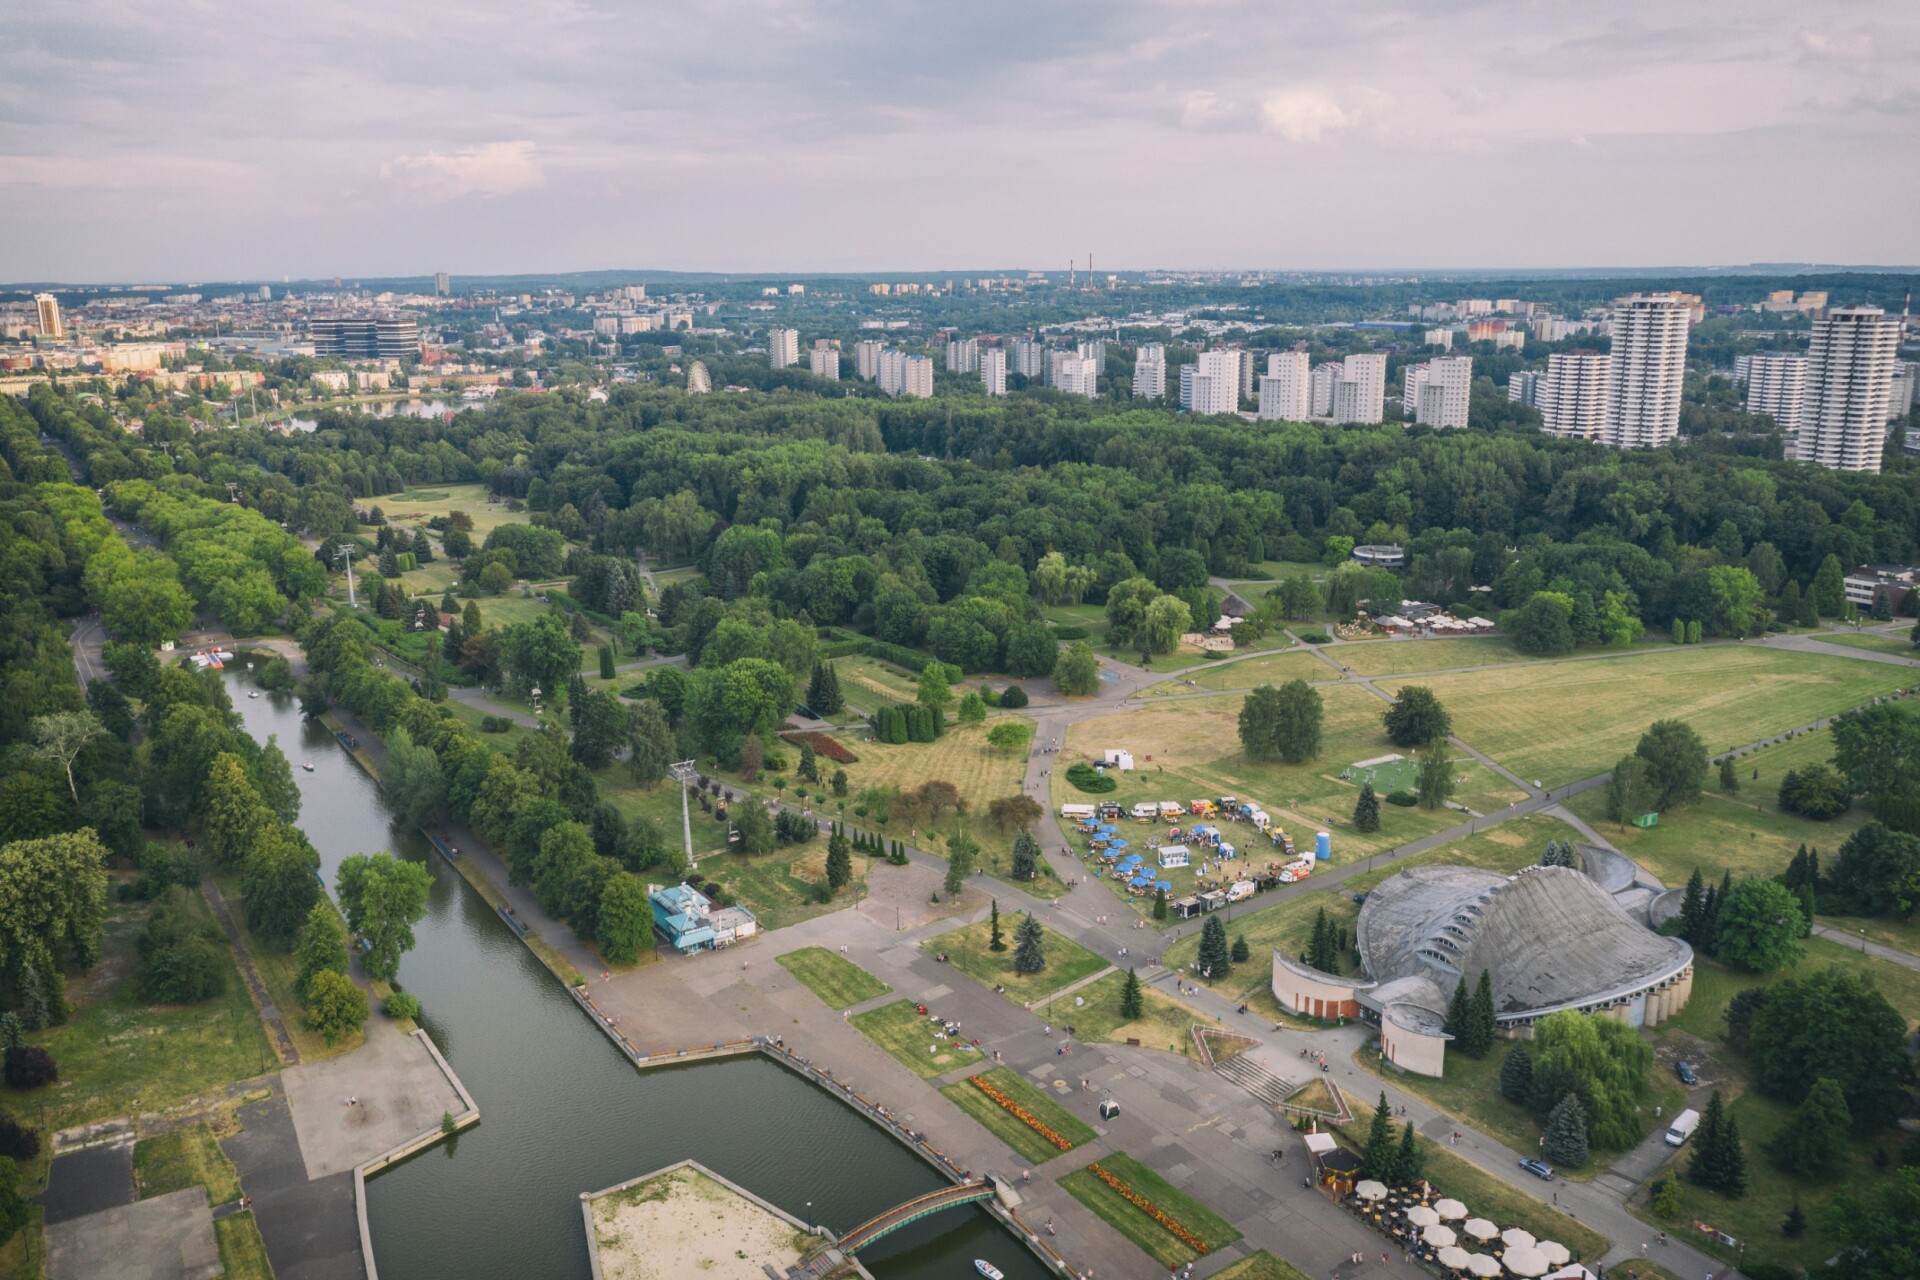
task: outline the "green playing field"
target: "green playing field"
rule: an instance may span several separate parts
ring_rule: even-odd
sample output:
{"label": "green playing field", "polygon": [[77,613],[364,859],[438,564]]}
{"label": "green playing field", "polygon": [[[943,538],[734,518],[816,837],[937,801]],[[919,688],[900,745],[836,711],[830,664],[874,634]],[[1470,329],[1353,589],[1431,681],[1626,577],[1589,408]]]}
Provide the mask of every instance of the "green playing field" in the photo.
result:
{"label": "green playing field", "polygon": [[1352,782],[1356,787],[1366,782],[1371,782],[1376,792],[1382,795],[1401,790],[1413,790],[1417,787],[1419,771],[1418,762],[1408,756],[1391,761],[1365,765],[1358,763],[1348,766],[1341,776]]}

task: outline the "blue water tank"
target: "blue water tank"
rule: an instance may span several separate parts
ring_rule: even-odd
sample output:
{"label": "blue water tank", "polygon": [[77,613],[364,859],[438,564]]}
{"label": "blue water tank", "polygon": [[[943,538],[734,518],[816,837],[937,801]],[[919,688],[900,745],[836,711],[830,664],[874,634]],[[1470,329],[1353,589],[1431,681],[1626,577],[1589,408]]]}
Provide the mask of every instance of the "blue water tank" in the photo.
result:
{"label": "blue water tank", "polygon": [[1318,832],[1316,838],[1316,859],[1320,861],[1330,860],[1331,852],[1331,838],[1329,832]]}

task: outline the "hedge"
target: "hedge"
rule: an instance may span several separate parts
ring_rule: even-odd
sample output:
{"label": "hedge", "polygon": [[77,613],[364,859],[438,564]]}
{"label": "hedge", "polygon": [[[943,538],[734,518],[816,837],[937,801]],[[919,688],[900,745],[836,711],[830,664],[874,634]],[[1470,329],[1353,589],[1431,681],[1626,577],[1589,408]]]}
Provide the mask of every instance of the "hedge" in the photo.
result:
{"label": "hedge", "polygon": [[1100,794],[1114,791],[1119,786],[1116,779],[1097,772],[1092,765],[1082,761],[1071,765],[1066,772],[1066,779],[1078,789],[1089,794]]}

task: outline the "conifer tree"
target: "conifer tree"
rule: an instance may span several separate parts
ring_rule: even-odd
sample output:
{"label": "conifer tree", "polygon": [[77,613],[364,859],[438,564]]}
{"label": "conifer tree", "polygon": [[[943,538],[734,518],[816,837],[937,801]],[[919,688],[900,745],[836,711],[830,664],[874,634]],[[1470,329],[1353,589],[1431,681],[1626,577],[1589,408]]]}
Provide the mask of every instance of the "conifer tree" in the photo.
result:
{"label": "conifer tree", "polygon": [[1165,921],[1168,917],[1168,904],[1165,889],[1156,888],[1153,906],[1153,916],[1154,920]]}
{"label": "conifer tree", "polygon": [[1371,782],[1367,782],[1362,785],[1353,814],[1353,823],[1356,830],[1365,833],[1378,831],[1380,824],[1380,803]]}
{"label": "conifer tree", "polygon": [[1224,978],[1230,973],[1231,963],[1229,944],[1223,921],[1217,916],[1210,916],[1203,927],[1198,950],[1197,961],[1205,978],[1212,979]]}
{"label": "conifer tree", "polygon": [[1729,756],[1722,759],[1719,768],[1719,789],[1723,792],[1730,795],[1737,794],[1739,790],[1739,784],[1733,758]]}
{"label": "conifer tree", "polygon": [[1489,971],[1483,968],[1474,994],[1469,1004],[1468,1035],[1472,1056],[1483,1057],[1491,1048],[1496,1033],[1496,1023]]}
{"label": "conifer tree", "polygon": [[1719,1190],[1722,1178],[1721,1164],[1726,1120],[1724,1104],[1719,1090],[1715,1089],[1711,1094],[1693,1139],[1694,1147],[1687,1171],[1690,1180],[1711,1190]]}
{"label": "conifer tree", "polygon": [[1542,1149],[1548,1160],[1565,1167],[1578,1169],[1588,1158],[1587,1114],[1576,1092],[1568,1092],[1548,1116]]}
{"label": "conifer tree", "polygon": [[1231,962],[1238,964],[1245,963],[1250,960],[1251,950],[1243,934],[1234,938],[1230,951]]}
{"label": "conifer tree", "polygon": [[1533,1068],[1532,1053],[1525,1043],[1517,1043],[1508,1053],[1502,1065],[1499,1085],[1502,1095],[1510,1101],[1523,1106],[1527,1104],[1531,1091]]}
{"label": "conifer tree", "polygon": [[844,836],[835,835],[829,838],[825,870],[829,887],[836,891],[846,886],[852,879],[852,864],[849,843]]}
{"label": "conifer tree", "polygon": [[1144,1015],[1144,1000],[1142,986],[1134,969],[1130,968],[1121,994],[1120,1007],[1121,1016],[1129,1021],[1136,1021]]}
{"label": "conifer tree", "polygon": [[1457,983],[1450,1001],[1442,1029],[1452,1038],[1456,1047],[1464,1047],[1469,1019],[1469,998],[1464,980]]}
{"label": "conifer tree", "polygon": [[1705,917],[1705,892],[1703,878],[1697,866],[1692,872],[1685,887],[1680,913],[1681,935],[1685,940],[1697,947],[1702,946],[1702,936]]}
{"label": "conifer tree", "polygon": [[1043,928],[1030,912],[1023,915],[1021,922],[1016,928],[1014,966],[1016,972],[1022,974],[1039,973],[1045,967],[1045,948]]}
{"label": "conifer tree", "polygon": [[1414,1182],[1421,1177],[1424,1169],[1424,1153],[1419,1147],[1414,1125],[1409,1121],[1402,1128],[1400,1141],[1396,1155],[1395,1180],[1403,1184]]}
{"label": "conifer tree", "polygon": [[1006,950],[1006,945],[1001,927],[997,899],[991,902],[989,949],[994,952],[1000,952]]}
{"label": "conifer tree", "polygon": [[1362,1173],[1365,1178],[1392,1183],[1398,1160],[1398,1149],[1394,1137],[1390,1108],[1383,1090],[1380,1096],[1362,1153]]}

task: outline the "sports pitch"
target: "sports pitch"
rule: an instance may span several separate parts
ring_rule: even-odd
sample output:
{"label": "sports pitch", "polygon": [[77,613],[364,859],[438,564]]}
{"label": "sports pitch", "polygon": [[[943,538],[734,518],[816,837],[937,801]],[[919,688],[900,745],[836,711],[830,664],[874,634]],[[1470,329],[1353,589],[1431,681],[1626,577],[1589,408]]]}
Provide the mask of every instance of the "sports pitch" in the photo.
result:
{"label": "sports pitch", "polygon": [[1371,782],[1376,792],[1383,795],[1402,790],[1412,791],[1417,787],[1419,774],[1418,762],[1408,756],[1387,760],[1375,757],[1366,762],[1357,762],[1344,769],[1341,776],[1357,787],[1364,783]]}

